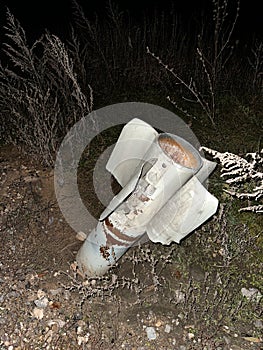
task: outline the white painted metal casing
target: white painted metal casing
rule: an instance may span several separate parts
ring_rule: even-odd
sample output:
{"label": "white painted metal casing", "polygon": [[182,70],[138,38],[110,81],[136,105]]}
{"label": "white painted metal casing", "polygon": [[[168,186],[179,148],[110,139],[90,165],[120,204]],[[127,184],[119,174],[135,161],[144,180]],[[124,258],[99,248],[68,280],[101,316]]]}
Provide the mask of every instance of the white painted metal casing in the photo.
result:
{"label": "white painted metal casing", "polygon": [[82,270],[87,276],[96,276],[104,274],[125,252],[129,247],[135,244],[146,232],[150,240],[169,245],[173,240],[177,243],[211,216],[216,210],[218,202],[205,188],[202,184],[216,165],[204,159],[195,148],[182,138],[169,134],[159,134],[148,124],[136,118],[130,121],[124,128],[110,157],[106,167],[124,188],[114,197],[101,215],[99,224],[90,234],[79,251],[77,259]]}

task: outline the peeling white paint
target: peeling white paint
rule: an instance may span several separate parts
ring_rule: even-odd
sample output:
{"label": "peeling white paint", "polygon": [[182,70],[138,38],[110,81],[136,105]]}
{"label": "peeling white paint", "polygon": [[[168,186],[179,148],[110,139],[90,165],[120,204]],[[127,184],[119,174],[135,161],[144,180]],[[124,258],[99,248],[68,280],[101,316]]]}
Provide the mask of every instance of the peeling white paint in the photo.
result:
{"label": "peeling white paint", "polygon": [[168,244],[174,241],[178,243],[183,238],[210,217],[216,210],[218,202],[202,185],[214,167],[214,164],[203,159],[195,148],[183,139],[177,136],[169,134],[158,134],[152,127],[138,119],[134,119],[125,126],[107,164],[106,168],[111,172],[123,187],[119,194],[114,197],[102,214],[98,225],[89,235],[77,255],[77,261],[82,272],[89,276],[103,275],[124,254],[127,249],[133,245],[147,232],[149,239],[153,241]]}

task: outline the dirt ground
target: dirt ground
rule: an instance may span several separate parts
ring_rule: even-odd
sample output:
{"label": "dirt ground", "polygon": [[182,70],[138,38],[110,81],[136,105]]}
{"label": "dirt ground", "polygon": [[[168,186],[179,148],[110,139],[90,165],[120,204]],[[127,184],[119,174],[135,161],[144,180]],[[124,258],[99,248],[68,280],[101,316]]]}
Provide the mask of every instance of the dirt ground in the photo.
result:
{"label": "dirt ground", "polygon": [[[43,167],[29,157],[24,156],[17,148],[4,146],[0,150],[0,209],[1,213],[0,246],[0,350],[27,349],[111,349],[142,350],[151,349],[166,350],[177,349],[238,350],[245,349],[258,350],[263,348],[262,337],[263,324],[260,270],[255,270],[260,265],[240,253],[227,262],[223,236],[224,214],[200,230],[180,245],[163,246],[149,243],[132,249],[123,257],[118,266],[103,278],[84,280],[78,275],[74,262],[76,254],[82,243],[76,239],[76,233],[68,226],[58,208],[53,187],[53,171]],[[254,287],[254,297],[245,296],[240,291]],[[249,241],[251,249],[256,249],[257,243]],[[236,232],[242,227],[233,222]],[[207,250],[203,251],[201,243]]]}

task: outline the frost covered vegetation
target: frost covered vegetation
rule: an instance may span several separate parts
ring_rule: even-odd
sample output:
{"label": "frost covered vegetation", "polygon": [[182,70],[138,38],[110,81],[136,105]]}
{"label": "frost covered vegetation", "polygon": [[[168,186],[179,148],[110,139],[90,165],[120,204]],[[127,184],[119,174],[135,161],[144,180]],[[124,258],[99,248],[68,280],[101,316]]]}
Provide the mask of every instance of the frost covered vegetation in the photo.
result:
{"label": "frost covered vegetation", "polygon": [[[226,181],[231,187],[227,191],[225,188],[225,192],[240,199],[244,199],[244,198],[262,202],[263,188],[263,149],[260,151],[246,154],[246,157],[251,159],[249,160],[245,159],[229,152],[222,153],[203,147],[201,148],[210,154],[215,158],[219,160],[222,166],[221,173],[221,177],[227,177]],[[257,213],[263,213],[263,204],[251,205],[240,209],[240,211],[251,211]]]}

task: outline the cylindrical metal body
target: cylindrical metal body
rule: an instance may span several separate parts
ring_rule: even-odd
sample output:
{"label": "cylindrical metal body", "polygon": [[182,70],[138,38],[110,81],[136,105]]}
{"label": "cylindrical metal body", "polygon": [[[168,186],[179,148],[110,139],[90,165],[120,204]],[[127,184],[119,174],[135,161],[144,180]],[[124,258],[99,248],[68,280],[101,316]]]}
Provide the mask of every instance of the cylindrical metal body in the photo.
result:
{"label": "cylindrical metal body", "polygon": [[99,276],[105,274],[110,267],[114,265],[127,249],[136,243],[146,231],[146,227],[155,215],[180,188],[199,170],[202,165],[202,160],[198,152],[191,144],[179,137],[168,134],[160,134],[147,152],[145,159],[147,159],[146,163],[143,165],[140,177],[133,191],[108,217],[98,224],[96,228],[90,233],[77,255],[77,261],[80,269],[86,276]]}

